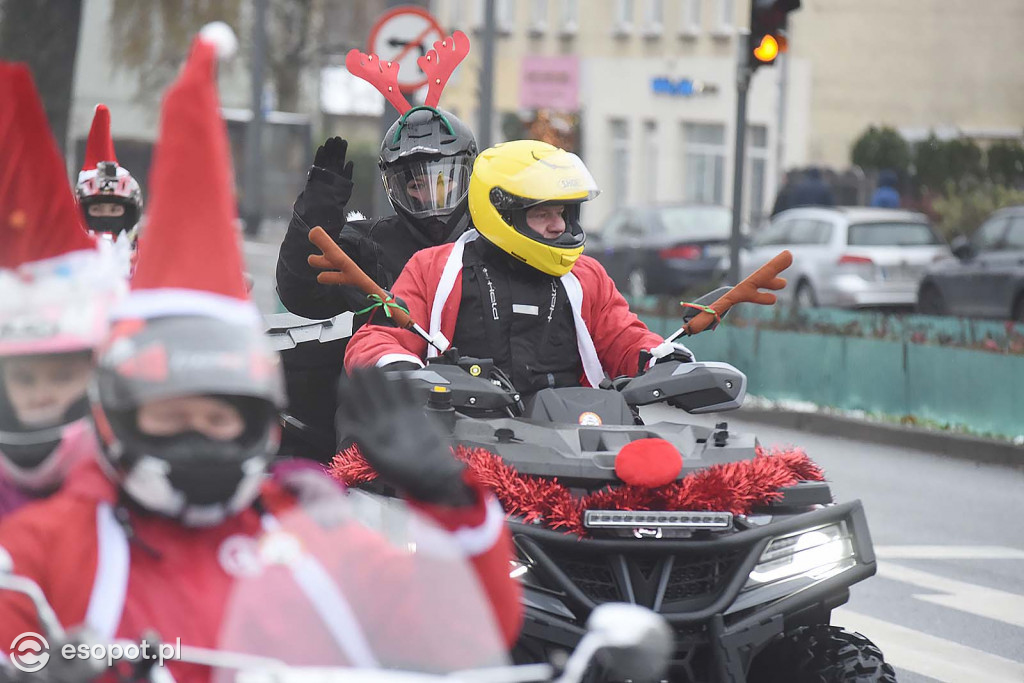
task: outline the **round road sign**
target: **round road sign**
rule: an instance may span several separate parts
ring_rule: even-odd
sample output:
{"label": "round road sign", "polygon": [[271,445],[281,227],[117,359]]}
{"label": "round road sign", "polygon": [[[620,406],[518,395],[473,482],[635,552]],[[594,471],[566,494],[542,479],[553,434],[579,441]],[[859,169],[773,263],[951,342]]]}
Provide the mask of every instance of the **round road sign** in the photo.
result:
{"label": "round road sign", "polygon": [[374,24],[369,37],[368,51],[375,54],[383,61],[399,62],[398,82],[400,90],[405,93],[413,92],[427,83],[427,78],[417,64],[417,60],[431,49],[434,43],[445,37],[445,33],[435,18],[424,9],[413,6],[395,8],[385,14]]}

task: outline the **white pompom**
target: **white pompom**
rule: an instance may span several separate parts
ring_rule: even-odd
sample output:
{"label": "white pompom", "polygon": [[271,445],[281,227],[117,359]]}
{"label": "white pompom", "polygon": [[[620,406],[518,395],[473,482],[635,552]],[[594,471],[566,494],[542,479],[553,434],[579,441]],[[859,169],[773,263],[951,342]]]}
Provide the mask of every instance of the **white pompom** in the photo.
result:
{"label": "white pompom", "polygon": [[234,32],[230,26],[224,22],[220,21],[216,21],[205,25],[199,32],[201,38],[214,46],[219,59],[224,60],[229,58],[236,54],[238,50],[238,41]]}

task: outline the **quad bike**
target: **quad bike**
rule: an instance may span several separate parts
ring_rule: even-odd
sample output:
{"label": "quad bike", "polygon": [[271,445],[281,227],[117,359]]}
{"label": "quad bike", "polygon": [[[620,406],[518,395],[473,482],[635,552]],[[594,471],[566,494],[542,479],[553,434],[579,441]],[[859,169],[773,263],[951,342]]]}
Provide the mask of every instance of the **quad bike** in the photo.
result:
{"label": "quad bike", "polygon": [[[589,616],[606,603],[625,602],[645,606],[665,617],[677,637],[668,680],[734,683],[895,682],[893,670],[869,639],[830,624],[832,610],[848,601],[850,586],[875,574],[877,564],[861,501],[834,502],[827,482],[800,476],[748,505],[676,507],[591,507],[581,500],[605,500],[627,486],[619,474],[618,459],[636,443],[668,442],[683,462],[666,485],[680,485],[711,474],[760,464],[764,457],[756,437],[731,431],[725,421],[710,429],[679,419],[646,424],[640,409],[663,403],[694,414],[723,412],[741,407],[746,391],[746,375],[726,363],[662,361],[638,376],[607,380],[598,388],[547,388],[525,399],[490,359],[462,358],[455,349],[447,349],[420,370],[402,372],[421,383],[426,405],[448,429],[456,446],[496,455],[504,476],[521,488],[550,493],[557,486],[578,519],[571,526],[505,497],[518,558],[511,571],[523,584],[526,623],[514,657],[521,662],[542,662],[579,644]],[[724,310],[729,294],[719,290],[690,306],[681,328],[666,341],[703,330]],[[786,283],[776,276],[789,262],[752,274],[753,294],[744,300],[770,304],[775,298],[756,289],[778,289]],[[349,281],[385,302],[388,295],[357,271]],[[311,238],[341,272],[348,267],[325,240],[311,233]],[[411,319],[397,323],[434,341]]]}
{"label": "quad bike", "polygon": [[176,675],[194,680],[205,669],[213,683],[424,683],[460,681],[467,683],[580,683],[595,666],[641,682],[662,679],[672,648],[672,632],[663,619],[648,609],[628,604],[603,605],[588,618],[586,632],[569,658],[558,668],[548,664],[512,665],[492,610],[463,551],[430,520],[403,502],[357,491],[347,494],[339,488],[287,513],[274,515],[247,561],[248,571],[235,579],[214,647],[196,647],[169,634],[145,633],[138,639],[109,640],[86,628],[65,630],[36,582],[13,573],[13,562],[8,552],[0,547],[0,592],[10,591],[28,597],[35,609],[38,632],[23,633],[0,662],[0,681],[74,681],[111,680],[174,683]]}

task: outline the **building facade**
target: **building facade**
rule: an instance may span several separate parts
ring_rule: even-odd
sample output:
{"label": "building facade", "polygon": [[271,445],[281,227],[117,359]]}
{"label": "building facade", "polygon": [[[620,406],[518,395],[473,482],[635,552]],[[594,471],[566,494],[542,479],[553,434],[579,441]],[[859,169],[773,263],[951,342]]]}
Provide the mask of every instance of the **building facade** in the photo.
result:
{"label": "building facade", "polygon": [[1024,134],[1024,52],[1017,48],[1024,31],[1024,2],[1015,0],[802,0],[802,8],[791,16],[791,54],[812,64],[808,154],[809,162],[840,168],[849,164],[851,146],[870,124],[895,127],[910,141],[922,140],[933,132],[941,138],[964,136],[983,142],[1000,139],[1021,139]]}
{"label": "building facade", "polygon": [[[507,138],[509,114],[529,119],[533,110],[541,105],[529,80],[538,59],[548,59],[554,65],[550,78],[556,79],[558,65],[575,63],[576,74],[564,78],[575,91],[576,110],[562,120],[577,124],[577,148],[603,191],[586,209],[586,223],[596,227],[616,206],[685,201],[726,205],[732,204],[733,150],[735,132],[737,31],[750,6],[731,0],[497,0],[496,9],[498,36],[495,65],[495,141]],[[749,150],[745,188],[746,217],[756,223],[771,206],[778,173],[780,69],[762,69],[754,76],[749,97]],[[801,165],[805,163],[810,74],[806,62],[792,59],[788,72],[784,165]],[[470,54],[442,103],[476,124],[479,70],[482,50],[477,46]],[[446,29],[462,28],[475,41],[482,40],[483,4],[482,0],[435,0],[432,8]]]}

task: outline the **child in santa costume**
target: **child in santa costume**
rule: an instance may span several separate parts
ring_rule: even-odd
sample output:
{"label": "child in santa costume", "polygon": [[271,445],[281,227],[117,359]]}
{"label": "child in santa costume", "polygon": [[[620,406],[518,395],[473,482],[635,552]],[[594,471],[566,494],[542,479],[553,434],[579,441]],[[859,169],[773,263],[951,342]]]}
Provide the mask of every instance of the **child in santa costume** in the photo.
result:
{"label": "child in santa costume", "polygon": [[543,142],[527,140],[504,143],[483,152],[476,159],[469,186],[469,206],[474,227],[453,243],[415,253],[391,290],[407,305],[412,318],[427,328],[434,341],[432,346],[411,331],[383,325],[381,315],[356,333],[346,349],[346,369],[373,364],[397,369],[419,367],[441,347],[455,346],[462,355],[493,359],[523,395],[545,388],[581,385],[598,386],[606,376],[633,375],[658,359],[692,360],[692,354],[682,345],[665,343],[632,313],[601,264],[582,254],[586,236],[580,223],[580,205],[598,195],[596,183],[578,157]]}
{"label": "child in santa costume", "polygon": [[70,189],[66,189],[64,166],[27,67],[19,64],[0,63],[0,136],[5,142],[0,152],[0,518],[29,500],[45,497],[57,490],[75,464],[95,457],[98,446],[89,422],[86,389],[94,369],[94,350],[106,333],[107,308],[125,287],[114,257],[106,250],[98,250],[94,239],[87,234]]}
{"label": "child in santa costume", "polygon": [[[278,359],[265,340],[258,311],[246,296],[235,218],[228,143],[215,84],[217,37],[233,42],[234,36],[221,25],[203,30],[183,70],[165,97],[153,171],[153,201],[130,293],[113,311],[111,330],[102,349],[91,403],[104,454],[59,494],[0,523],[0,544],[13,558],[14,572],[37,581],[64,627],[83,629],[77,637],[103,643],[154,637],[186,646],[219,647],[226,631],[240,648],[253,641],[252,630],[260,630],[268,644],[298,635],[300,647],[334,652],[332,662],[371,667],[392,661],[374,645],[413,646],[417,642],[386,637],[418,623],[427,643],[431,627],[447,615],[422,608],[431,596],[416,591],[416,555],[397,550],[351,519],[316,516],[316,502],[342,495],[322,472],[291,468],[268,478],[265,473],[276,447],[283,390]],[[513,641],[519,624],[518,585],[507,575],[512,548],[500,506],[478,486],[470,483],[412,396],[373,377],[362,377],[350,388],[348,398],[365,455],[382,475],[432,517],[438,531],[473,570],[461,593],[469,595],[477,581],[495,633]],[[24,597],[0,591],[0,646],[5,647],[24,631],[41,631],[33,610]],[[259,592],[255,617],[238,619],[232,597],[240,581],[264,575],[281,578],[288,589]],[[184,661],[167,664],[176,681],[206,681],[210,670]],[[353,591],[330,580],[343,570],[373,589]],[[304,527],[319,543],[275,535],[291,526]],[[284,615],[304,609],[312,620],[301,633]],[[411,448],[431,467],[428,472],[407,466]],[[61,660],[52,654],[49,672]]]}
{"label": "child in santa costume", "polygon": [[119,165],[110,132],[110,111],[103,103],[96,106],[86,146],[85,158],[82,169],[79,173],[75,191],[88,227],[94,234],[116,242],[124,241],[131,246],[135,244],[142,214],[143,202],[141,188],[135,178],[124,168]]}

